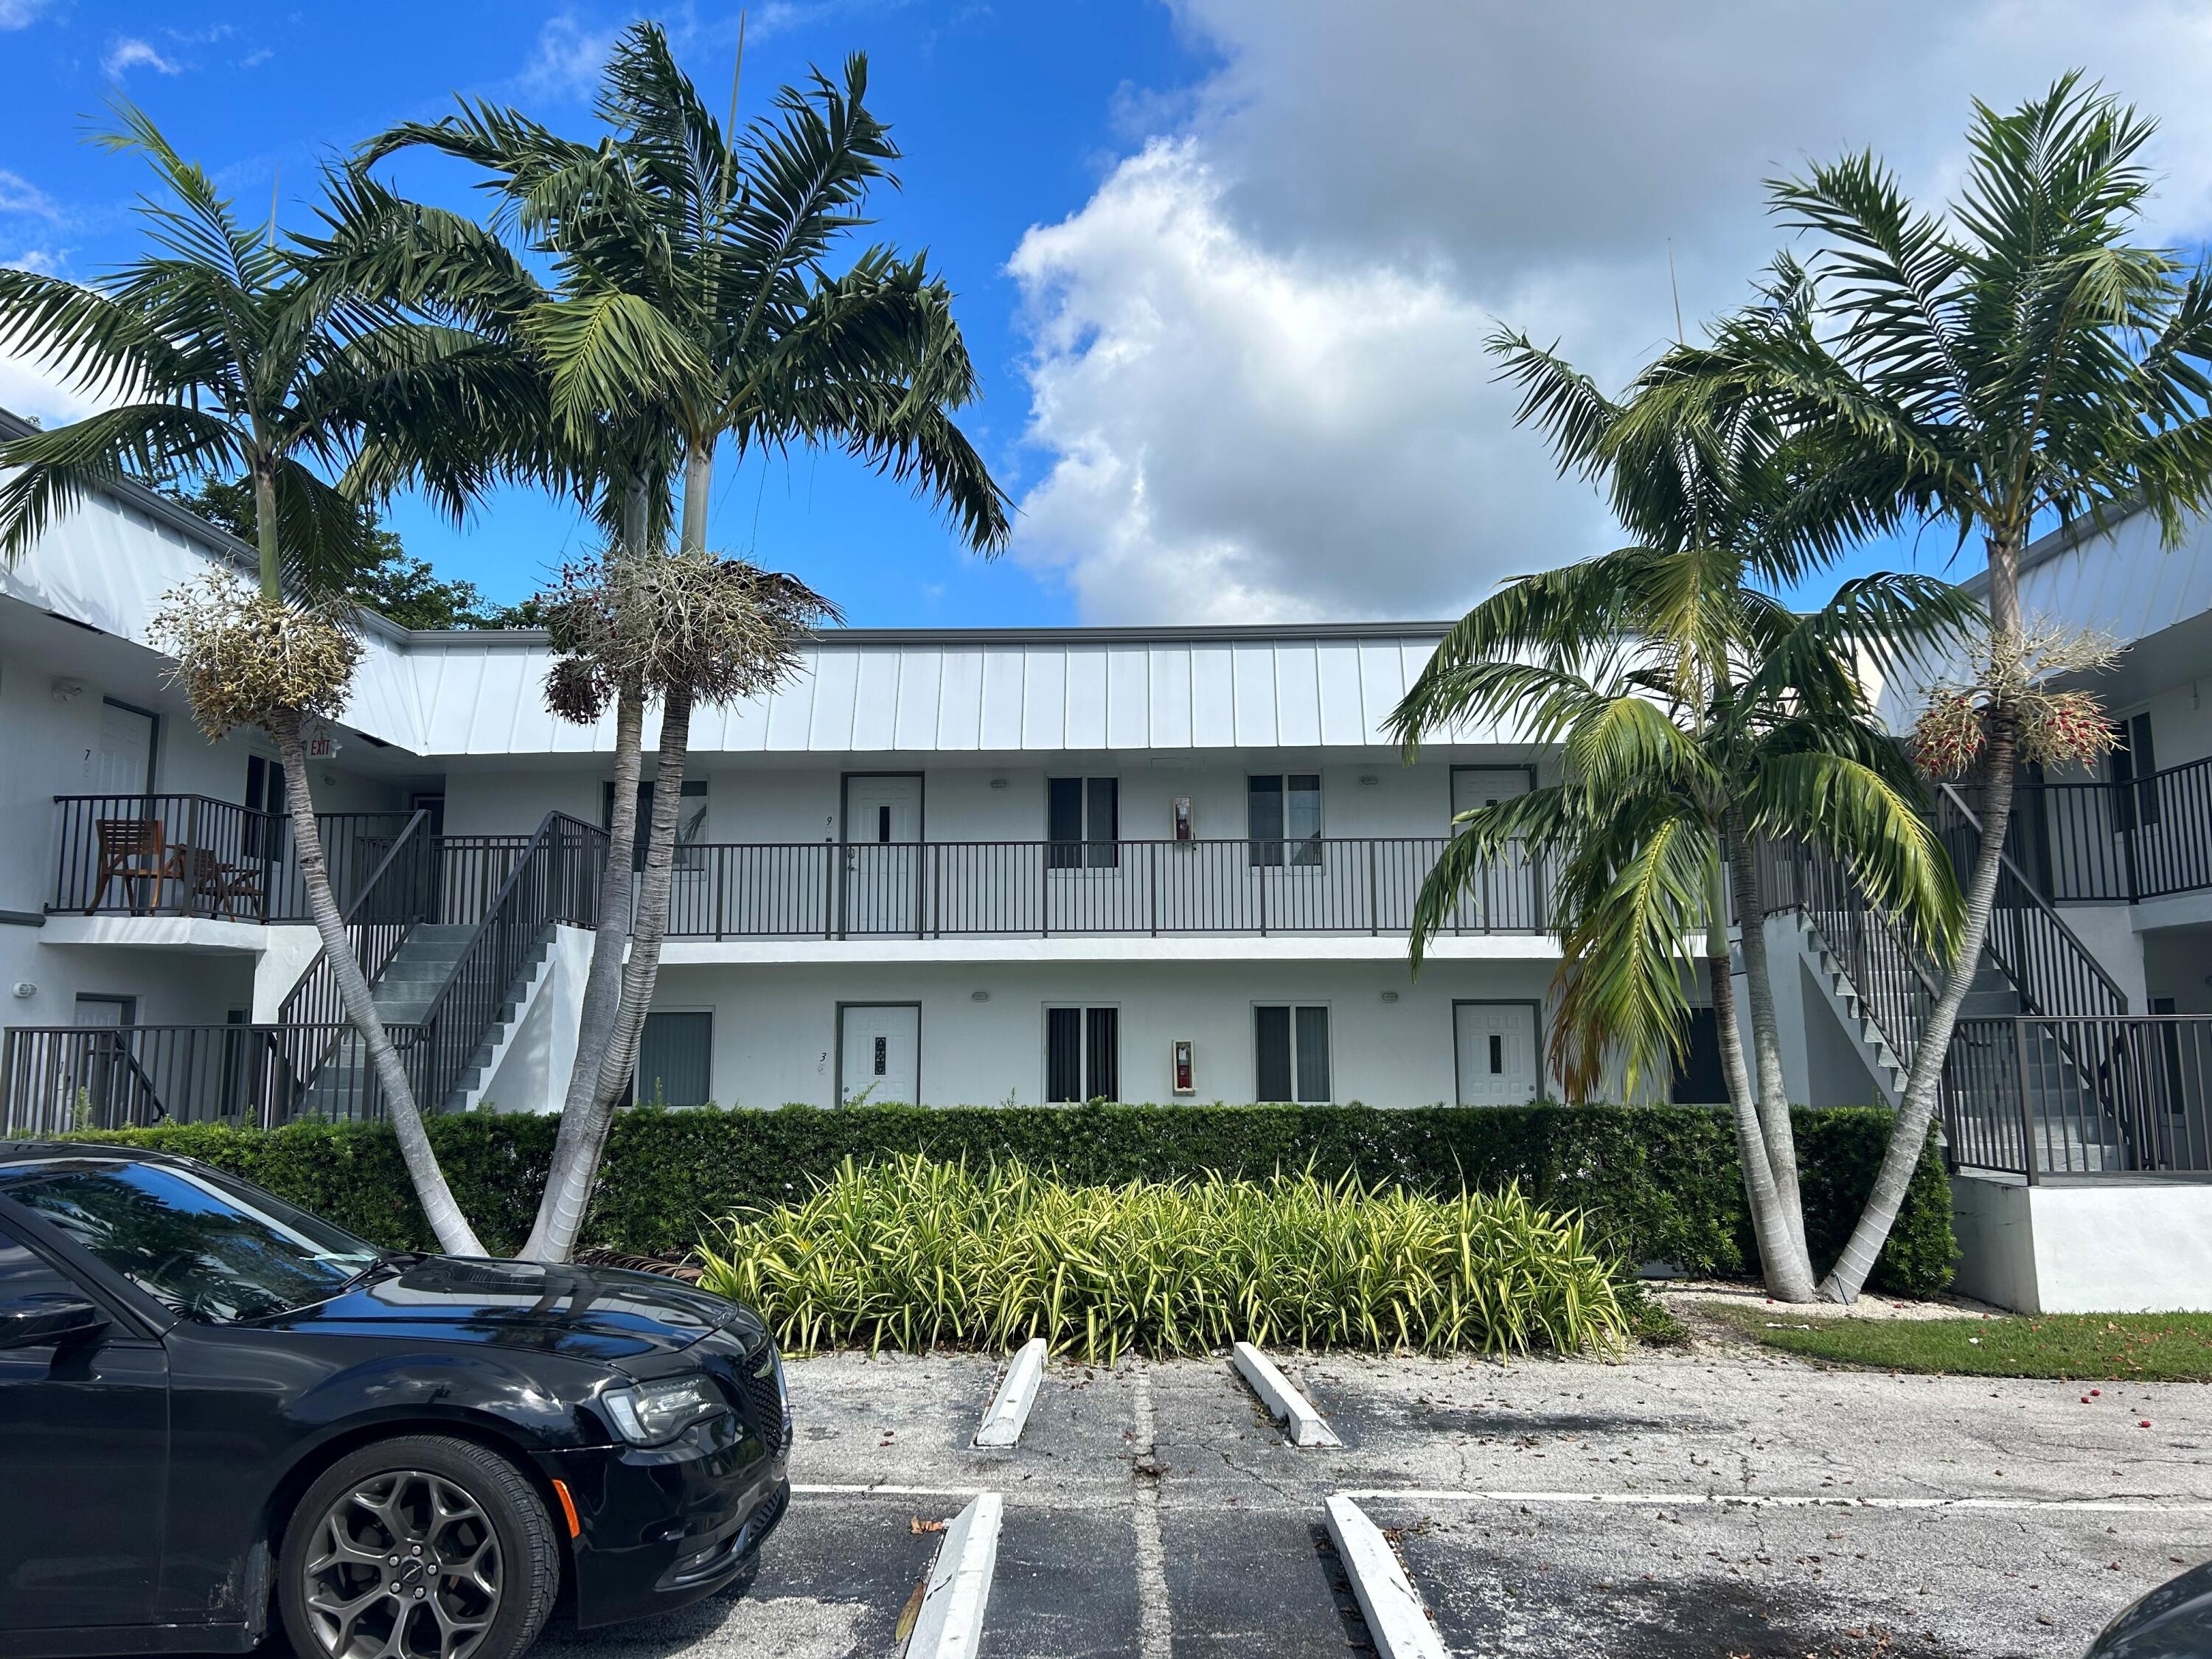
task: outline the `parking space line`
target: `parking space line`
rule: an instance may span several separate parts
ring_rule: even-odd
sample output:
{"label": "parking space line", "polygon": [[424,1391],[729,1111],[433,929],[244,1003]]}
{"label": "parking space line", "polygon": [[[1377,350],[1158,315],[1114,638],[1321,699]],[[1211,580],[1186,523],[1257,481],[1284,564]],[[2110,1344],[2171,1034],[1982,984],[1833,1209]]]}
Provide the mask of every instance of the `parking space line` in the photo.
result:
{"label": "parking space line", "polygon": [[1341,1443],[1316,1409],[1262,1352],[1248,1341],[1237,1341],[1231,1348],[1232,1364],[1253,1389],[1273,1416],[1286,1422],[1290,1443],[1301,1448],[1340,1446]]}
{"label": "parking space line", "polygon": [[921,1606],[905,1650],[906,1659],[971,1659],[980,1650],[984,1615],[989,1599],[1003,1516],[1003,1500],[997,1492],[985,1492],[975,1498],[946,1528],[928,1578]]}
{"label": "parking space line", "polygon": [[977,1448],[1004,1449],[1017,1445],[1039,1388],[1048,1350],[1046,1340],[1041,1337],[1032,1339],[1016,1352],[1001,1387],[988,1409],[973,1440]]}
{"label": "parking space line", "polygon": [[1165,1553],[1160,1519],[1158,1483],[1161,1473],[1156,1460],[1156,1420],[1148,1368],[1141,1357],[1133,1361],[1133,1392],[1135,1440],[1133,1449],[1133,1524],[1139,1606],[1139,1659],[1172,1659],[1172,1613],[1165,1569]]}
{"label": "parking space line", "polygon": [[851,1496],[953,1497],[971,1499],[984,1495],[989,1489],[975,1487],[928,1486],[877,1483],[873,1484],[793,1484],[792,1490],[795,1496]]}
{"label": "parking space line", "polygon": [[1674,1508],[1693,1506],[1758,1508],[1814,1508],[1930,1510],[1949,1509],[2009,1511],[2049,1510],[2075,1512],[2212,1513],[2212,1500],[2080,1499],[1984,1497],[1872,1497],[1800,1494],[1523,1492],[1412,1488],[1345,1489],[1336,1496],[1359,1501],[1449,1502]]}
{"label": "parking space line", "polygon": [[1330,1497],[1326,1504],[1327,1528],[1343,1565],[1376,1651],[1385,1659],[1446,1659],[1446,1650],[1421,1601],[1384,1534],[1348,1496]]}

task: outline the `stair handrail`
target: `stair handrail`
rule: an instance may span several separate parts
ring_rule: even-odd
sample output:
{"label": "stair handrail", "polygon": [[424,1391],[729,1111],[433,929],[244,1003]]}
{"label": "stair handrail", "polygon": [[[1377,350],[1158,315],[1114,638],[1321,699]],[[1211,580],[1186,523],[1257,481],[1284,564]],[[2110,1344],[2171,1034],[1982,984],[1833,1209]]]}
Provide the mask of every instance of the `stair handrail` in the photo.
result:
{"label": "stair handrail", "polygon": [[[2101,988],[2114,1006],[2107,1007],[2063,1007],[2039,1006],[2045,1000],[2035,988],[2023,981],[2026,963],[2016,971],[1997,948],[1997,929],[1991,927],[1987,949],[2021,993],[2027,1013],[2048,1016],[2090,1015],[2125,1015],[2130,1011],[2125,991],[2001,846],[1998,849],[2001,895],[1994,907],[2033,914],[2051,927],[2064,946],[2079,960],[2073,965],[2086,969],[2091,982]],[[1981,820],[1950,782],[1938,784],[1939,798],[1961,816],[1979,841],[1984,833]],[[2006,902],[2001,890],[2025,896],[2025,902]]]}
{"label": "stair handrail", "polygon": [[[427,1112],[438,1110],[480,1040],[519,969],[527,945],[547,927],[563,921],[582,927],[596,927],[596,903],[608,836],[604,830],[558,810],[548,812],[465,943],[447,978],[434,994],[418,1023],[420,1036],[409,1058],[418,1107]],[[576,904],[556,902],[553,886],[544,879],[556,846],[580,844],[583,853],[577,869],[566,872]],[[540,903],[528,903],[535,885]]]}
{"label": "stair handrail", "polygon": [[[354,944],[356,959],[361,965],[365,977],[373,982],[388,963],[391,953],[398,948],[397,938],[380,958],[368,933],[375,924],[362,920],[362,915],[404,855],[415,854],[414,837],[428,819],[427,810],[416,810],[376,867],[342,911],[342,921]],[[295,982],[278,1008],[279,1024],[337,1023],[347,1018],[337,1000],[336,981],[325,953],[319,951]],[[299,1008],[306,998],[325,995],[335,1011],[321,1020],[301,1018]]]}
{"label": "stair handrail", "polygon": [[[1794,908],[1804,915],[1850,981],[1866,1016],[1903,1065],[1909,1066],[1940,988],[1923,951],[1900,931],[1889,914],[1863,893],[1842,863],[1808,842],[1794,842],[1782,845],[1796,868],[1793,891],[1786,896],[1762,891],[1761,909],[1768,915]],[[1762,888],[1775,866],[1762,844]],[[1897,969],[1906,969],[1904,988],[1899,988]]]}

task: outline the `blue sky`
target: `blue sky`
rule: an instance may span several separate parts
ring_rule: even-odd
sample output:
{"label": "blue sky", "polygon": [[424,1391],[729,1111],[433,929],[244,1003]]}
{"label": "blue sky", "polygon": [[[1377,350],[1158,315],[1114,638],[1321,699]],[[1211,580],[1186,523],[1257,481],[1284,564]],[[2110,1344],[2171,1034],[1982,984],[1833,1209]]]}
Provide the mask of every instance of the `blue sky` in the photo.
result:
{"label": "blue sky", "polygon": [[[1955,184],[1971,97],[2009,104],[2078,64],[2166,122],[2154,159],[2168,175],[2152,230],[2191,243],[2212,225],[2212,14],[2187,0],[1698,0],[1663,9],[1578,0],[1519,7],[1415,0],[1364,9],[1323,0],[774,0],[750,9],[744,105],[758,111],[774,85],[866,50],[872,103],[906,148],[902,191],[879,198],[880,236],[931,253],[953,287],[985,389],[966,422],[1021,509],[1013,550],[988,565],[958,550],[927,507],[834,455],[723,468],[712,527],[717,545],[798,573],[870,625],[1253,621],[1455,615],[1504,575],[1601,551],[1613,536],[1589,489],[1559,478],[1491,377],[1483,340],[1500,321],[1524,327],[1616,385],[1673,334],[1675,291],[1692,320],[1733,306],[1780,238],[1764,211],[1760,181],[1817,156],[1873,145],[1924,196]],[[319,159],[398,119],[439,115],[457,92],[519,104],[557,129],[587,133],[592,76],[629,10],[601,3],[281,9],[191,0],[165,6],[0,0],[0,261],[86,278],[131,254],[139,166],[80,142],[110,95],[137,99],[258,216],[275,187],[298,222]],[[502,600],[522,597],[580,543],[573,510],[514,490],[458,531],[404,501],[391,514],[410,549]],[[731,75],[738,9],[696,2],[655,10],[699,82],[718,97]],[[0,401],[54,421],[82,406],[37,364],[0,355]],[[452,204],[470,200],[464,171],[415,158],[393,171],[403,188]],[[1859,552],[1848,568],[1946,562],[1948,537]]]}
{"label": "blue sky", "polygon": [[[130,209],[142,167],[81,142],[118,91],[143,105],[182,151],[204,161],[251,216],[264,214],[274,189],[289,222],[304,222],[319,161],[395,121],[444,114],[457,92],[515,103],[564,131],[587,132],[592,74],[618,15],[401,3],[377,7],[374,29],[352,8],[210,8],[192,18],[172,5],[64,6],[0,40],[10,113],[0,163],[54,208],[0,218],[0,256],[47,248],[68,275],[87,276],[132,255],[139,238]],[[878,195],[876,236],[908,248],[925,246],[959,296],[957,313],[983,376],[984,400],[963,417],[1004,483],[1018,490],[1036,457],[1024,454],[1019,295],[1004,264],[1029,224],[1077,211],[1114,155],[1116,98],[1123,86],[1171,87],[1200,70],[1201,58],[1176,42],[1166,11],[1098,0],[1055,0],[1049,5],[752,7],[747,33],[743,104],[757,112],[775,87],[861,49],[871,58],[870,100],[908,153],[899,190]],[[840,456],[801,454],[720,468],[712,526],[716,544],[802,574],[864,624],[1043,623],[1074,619],[1066,588],[1006,559],[986,564],[957,545],[927,506]],[[567,506],[521,489],[506,492],[458,531],[417,501],[401,501],[389,516],[409,548],[502,600],[522,597],[584,532]],[[738,7],[666,12],[688,67],[719,105],[733,69]],[[411,194],[461,207],[471,201],[466,169],[428,159],[386,170]]]}

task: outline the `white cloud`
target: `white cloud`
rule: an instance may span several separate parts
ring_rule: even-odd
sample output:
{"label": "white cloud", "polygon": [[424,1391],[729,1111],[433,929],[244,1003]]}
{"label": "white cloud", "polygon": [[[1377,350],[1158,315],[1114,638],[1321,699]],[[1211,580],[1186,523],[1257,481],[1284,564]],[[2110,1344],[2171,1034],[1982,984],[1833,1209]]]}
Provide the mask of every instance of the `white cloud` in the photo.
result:
{"label": "white cloud", "polygon": [[181,65],[163,55],[147,41],[133,37],[121,37],[112,43],[102,59],[103,70],[112,79],[120,79],[131,69],[140,67],[149,68],[162,75],[173,76],[180,71]]}
{"label": "white cloud", "polygon": [[49,9],[50,0],[0,0],[0,32],[15,31],[27,27]]}
{"label": "white cloud", "polygon": [[[0,409],[29,416],[51,428],[123,403],[133,392],[131,386],[112,383],[86,386],[73,377],[57,373],[46,356],[28,349],[0,347]],[[41,246],[24,249],[12,257],[0,257],[0,265],[52,276],[62,275],[67,264],[66,250]]]}
{"label": "white cloud", "polygon": [[541,27],[532,53],[518,78],[520,88],[539,97],[572,99],[587,98],[597,86],[600,74],[619,36],[619,28],[586,27],[574,12],[562,11],[548,19]]}
{"label": "white cloud", "polygon": [[1691,320],[1733,307],[1782,235],[1765,213],[1761,180],[1817,157],[1871,144],[1923,194],[1956,179],[1972,97],[2008,105],[2077,64],[2165,121],[2156,158],[2169,172],[2154,233],[2191,238],[2212,225],[2212,15],[2177,0],[1833,0],[1778,9],[1761,0],[1632,9],[1595,0],[1510,9],[1435,0],[1350,9],[1323,0],[1172,0],[1178,26],[1222,64],[1188,96],[1121,94],[1115,114],[1154,132],[1067,221],[1030,232],[1012,261],[1034,336],[1030,437],[1047,461],[1017,532],[1021,558],[1065,573],[1085,617],[1104,620],[1452,614],[1505,575],[1601,550],[1611,532],[1590,490],[1557,477],[1540,438],[1517,428],[1480,342],[1495,317],[1562,343],[1577,362],[1615,385],[1674,333],[1668,244]]}
{"label": "white cloud", "polygon": [[53,220],[61,217],[59,207],[49,196],[17,173],[0,167],[0,214],[22,214]]}

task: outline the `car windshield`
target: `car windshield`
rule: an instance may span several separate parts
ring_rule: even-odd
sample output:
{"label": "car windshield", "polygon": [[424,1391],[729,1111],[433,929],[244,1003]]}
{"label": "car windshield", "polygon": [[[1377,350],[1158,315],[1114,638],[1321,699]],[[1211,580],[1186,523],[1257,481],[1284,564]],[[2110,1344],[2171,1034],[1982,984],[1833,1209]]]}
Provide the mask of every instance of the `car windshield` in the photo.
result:
{"label": "car windshield", "polygon": [[257,1188],[198,1170],[88,1158],[0,1168],[0,1193],[40,1216],[184,1318],[217,1324],[263,1317],[326,1299],[385,1258],[386,1252]]}

